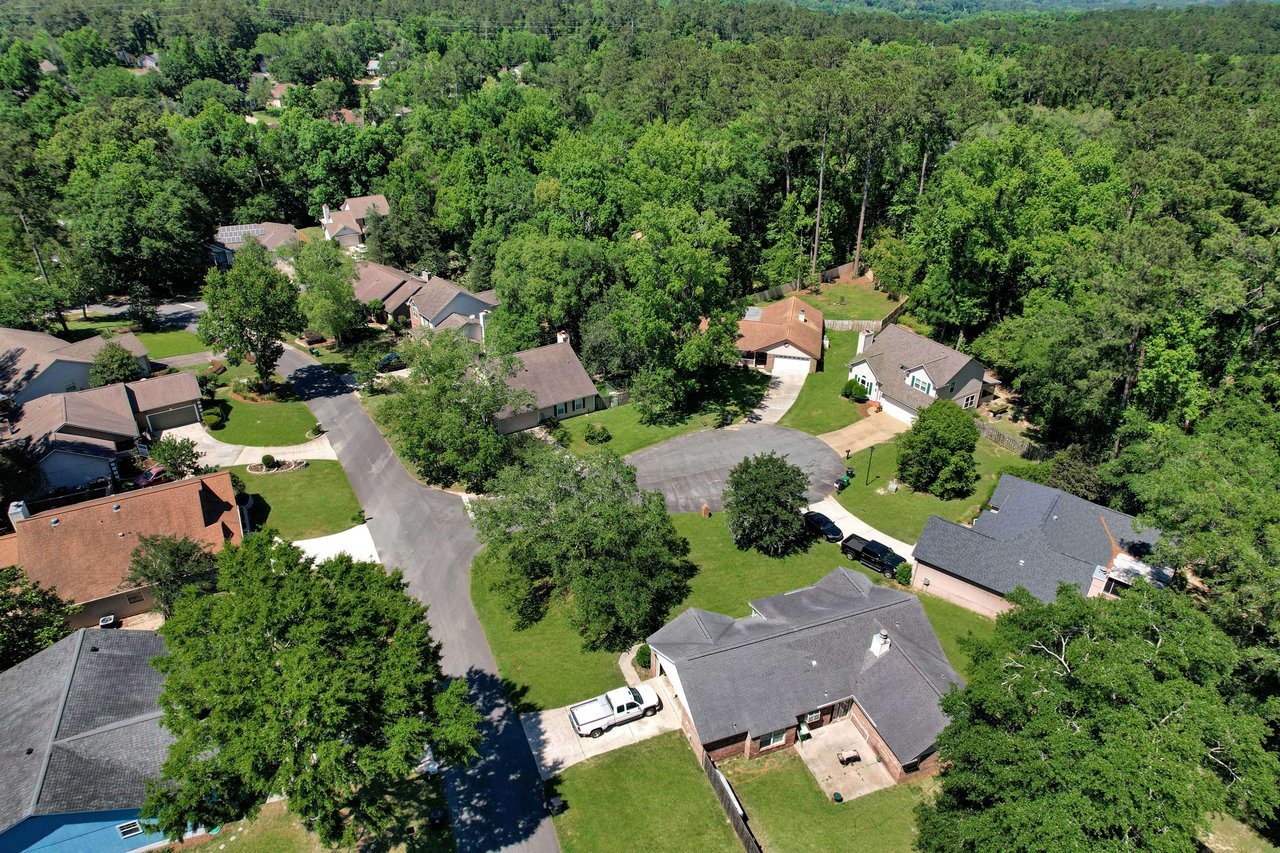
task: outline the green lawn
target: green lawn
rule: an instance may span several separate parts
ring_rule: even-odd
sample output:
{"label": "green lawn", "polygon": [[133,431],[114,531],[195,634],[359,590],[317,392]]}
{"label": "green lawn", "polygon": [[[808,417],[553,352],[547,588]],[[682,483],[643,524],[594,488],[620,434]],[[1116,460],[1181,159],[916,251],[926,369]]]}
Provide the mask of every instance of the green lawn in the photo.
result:
{"label": "green lawn", "polygon": [[841,396],[841,392],[848,379],[848,365],[856,354],[858,333],[827,331],[830,347],[825,352],[821,370],[808,376],[798,398],[780,421],[781,425],[816,435],[840,429],[860,419],[856,404]]}
{"label": "green lawn", "polygon": [[[621,684],[622,677],[615,653],[582,651],[580,638],[567,621],[562,608],[554,605],[542,621],[523,631],[515,631],[502,601],[488,586],[496,571],[486,551],[472,565],[472,598],[502,676],[523,710],[554,708],[587,698]],[[750,613],[749,600],[808,586],[840,565],[849,565],[834,544],[814,542],[807,551],[779,559],[736,549],[721,513],[706,519],[697,514],[672,515],[677,531],[691,542],[690,558],[700,569],[690,583],[690,595],[669,614],[673,616],[690,605],[740,618]],[[959,648],[960,638],[971,632],[989,636],[995,622],[941,599],[924,594],[920,599],[950,662],[961,675],[966,675],[970,659]],[[853,565],[878,584],[892,585],[891,581]]]}
{"label": "green lawn", "polygon": [[898,305],[898,300],[890,299],[885,293],[875,290],[868,284],[841,283],[822,285],[820,294],[807,290],[784,295],[784,299],[793,295],[821,311],[825,320],[881,320]]}
{"label": "green lawn", "polygon": [[[851,485],[838,496],[839,503],[869,525],[895,538],[911,543],[916,541],[931,515],[935,514],[953,521],[964,522],[974,517],[993,491],[999,476],[1004,470],[1035,464],[980,437],[975,456],[980,476],[973,493],[966,498],[946,502],[925,493],[915,493],[900,483],[897,493],[889,494],[885,487],[897,474],[897,439],[857,452],[847,464],[855,470]],[[868,463],[870,459],[870,471],[868,483]]]}
{"label": "green lawn", "polygon": [[557,708],[622,685],[624,681],[616,653],[582,651],[580,637],[569,624],[563,607],[554,606],[540,622],[527,629],[517,632],[499,594],[489,587],[499,570],[492,552],[486,549],[478,555],[472,565],[471,597],[512,700],[521,711]]}
{"label": "green lawn", "polygon": [[764,850],[791,853],[822,853],[852,847],[863,847],[883,853],[908,853],[913,850],[916,833],[914,807],[936,788],[936,780],[929,779],[896,785],[841,804],[828,800],[797,753],[790,749],[752,760],[736,759],[724,762],[719,766],[733,787],[748,817],[748,823]]}
{"label": "green lawn", "polygon": [[300,402],[246,402],[231,398],[225,388],[218,391],[217,406],[224,416],[220,426],[211,427],[212,436],[222,442],[255,446],[283,446],[307,442],[307,432],[314,428],[316,420],[306,405]]}
{"label": "green lawn", "polygon": [[256,497],[250,519],[255,529],[270,527],[277,529],[283,539],[292,541],[317,537],[344,531],[359,522],[355,517],[360,507],[341,465],[337,461],[311,460],[306,468],[295,471],[271,474],[250,474],[245,465],[229,468],[244,480],[247,491]]}
{"label": "green lawn", "polygon": [[304,242],[320,241],[325,239],[324,231],[322,226],[317,225],[299,229],[297,229],[297,232]]}
{"label": "green lawn", "polygon": [[589,423],[603,423],[613,436],[604,446],[621,457],[667,439],[715,425],[712,414],[718,406],[723,406],[736,421],[755,408],[767,389],[769,377],[755,370],[735,366],[724,368],[710,380],[701,384],[697,411],[679,422],[656,426],[640,424],[638,407],[629,404],[564,420],[562,424],[569,438],[569,449],[577,454],[593,449],[582,437]]}
{"label": "green lawn", "polygon": [[199,338],[196,334],[183,330],[174,330],[170,331],[138,333],[137,337],[147,348],[150,356],[153,360],[162,361],[166,358],[175,356],[201,352],[209,349]]}
{"label": "green lawn", "polygon": [[563,798],[568,809],[553,819],[561,846],[566,853],[589,853],[625,849],[643,850],[647,853],[738,853],[741,848],[681,732],[671,732],[583,762],[563,771],[550,785]]}
{"label": "green lawn", "polygon": [[1280,853],[1280,848],[1265,840],[1254,830],[1233,817],[1225,815],[1211,816],[1209,831],[1203,838],[1207,848],[1218,853]]}

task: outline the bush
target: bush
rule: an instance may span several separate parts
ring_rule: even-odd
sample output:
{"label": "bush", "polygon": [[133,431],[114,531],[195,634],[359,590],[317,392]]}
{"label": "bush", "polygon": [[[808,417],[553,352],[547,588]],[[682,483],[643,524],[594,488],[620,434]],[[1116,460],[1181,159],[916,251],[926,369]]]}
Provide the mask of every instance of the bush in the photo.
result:
{"label": "bush", "polygon": [[611,433],[605,425],[595,422],[588,424],[584,432],[584,439],[588,444],[597,445],[603,444],[609,442],[612,437]]}
{"label": "bush", "polygon": [[634,659],[636,667],[647,671],[651,665],[651,650],[649,644],[641,644],[637,650]]}
{"label": "bush", "polygon": [[270,470],[276,468],[276,460],[274,456],[270,454],[264,454],[261,458],[261,463],[266,469]]}
{"label": "bush", "polygon": [[912,566],[907,563],[902,563],[897,569],[895,575],[896,581],[901,585],[906,586],[910,584],[912,575]]}
{"label": "bush", "polygon": [[323,334],[313,329],[305,329],[302,334],[302,338],[306,344],[311,345],[322,343],[327,339]]}
{"label": "bush", "polygon": [[220,411],[216,409],[204,410],[202,417],[204,425],[209,428],[219,428],[222,424],[222,419]]}
{"label": "bush", "polygon": [[868,398],[868,393],[866,388],[862,383],[855,379],[850,379],[845,384],[842,390],[842,396],[851,400],[856,403],[864,403]]}

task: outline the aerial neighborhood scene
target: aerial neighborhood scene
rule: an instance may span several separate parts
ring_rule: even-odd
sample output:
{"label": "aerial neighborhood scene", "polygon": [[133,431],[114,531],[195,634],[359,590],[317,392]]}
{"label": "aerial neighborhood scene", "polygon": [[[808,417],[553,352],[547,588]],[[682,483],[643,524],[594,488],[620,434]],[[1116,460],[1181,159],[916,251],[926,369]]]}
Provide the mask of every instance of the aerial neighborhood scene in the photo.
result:
{"label": "aerial neighborhood scene", "polygon": [[262,852],[1027,853],[1280,853],[1280,3],[1114,0],[619,0],[533,4],[439,0],[25,0],[0,5],[0,845],[2,853]]}

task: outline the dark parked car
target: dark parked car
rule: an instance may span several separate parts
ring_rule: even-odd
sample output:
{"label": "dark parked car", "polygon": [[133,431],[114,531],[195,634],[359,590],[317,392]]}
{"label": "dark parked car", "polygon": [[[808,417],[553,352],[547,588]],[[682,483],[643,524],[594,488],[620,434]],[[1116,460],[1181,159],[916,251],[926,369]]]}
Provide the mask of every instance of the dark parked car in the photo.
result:
{"label": "dark parked car", "polygon": [[806,529],[813,533],[822,537],[829,542],[841,542],[843,534],[839,527],[826,516],[820,513],[811,511],[803,514],[803,518]]}
{"label": "dark parked car", "polygon": [[851,560],[857,560],[867,567],[888,577],[894,577],[899,566],[903,565],[906,561],[889,547],[874,540],[868,540],[856,534],[852,534],[841,542],[841,553]]}
{"label": "dark parked car", "polygon": [[406,366],[401,356],[397,353],[391,353],[382,357],[378,363],[378,370],[381,372],[390,372],[402,369]]}

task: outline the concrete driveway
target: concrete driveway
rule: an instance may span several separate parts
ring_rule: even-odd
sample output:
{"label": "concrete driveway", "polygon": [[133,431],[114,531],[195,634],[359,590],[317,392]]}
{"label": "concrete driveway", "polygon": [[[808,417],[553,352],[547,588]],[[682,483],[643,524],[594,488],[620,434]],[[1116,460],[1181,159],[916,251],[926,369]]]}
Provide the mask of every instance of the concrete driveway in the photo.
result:
{"label": "concrete driveway", "polygon": [[345,552],[357,560],[380,562],[374,541],[367,525],[358,525],[347,530],[326,536],[296,541],[292,543],[318,562]]}
{"label": "concrete driveway", "polygon": [[833,492],[835,480],[844,474],[843,459],[817,437],[771,424],[756,423],[716,430],[705,430],[674,438],[630,455],[626,459],[636,466],[638,483],[643,489],[663,492],[670,512],[699,512],[704,502],[715,512],[723,509],[722,495],[730,470],[748,456],[775,451],[803,469],[810,476],[810,489],[806,492],[809,501],[819,501]]}
{"label": "concrete driveway", "polygon": [[855,533],[866,538],[876,540],[889,547],[909,561],[913,561],[914,545],[896,539],[870,526],[846,509],[833,497],[828,497],[811,505],[810,510],[822,513],[832,520],[841,530],[846,537]]}
{"label": "concrete driveway", "polygon": [[909,425],[884,412],[874,413],[841,429],[820,435],[819,438],[844,458],[846,452],[855,453],[870,446],[882,443],[909,429]]}
{"label": "concrete driveway", "polygon": [[764,397],[755,410],[763,423],[774,424],[787,412],[797,398],[803,386],[808,374],[782,374],[771,376],[769,386]]}
{"label": "concrete driveway", "polygon": [[163,431],[163,435],[191,439],[202,454],[204,463],[218,466],[244,465],[260,462],[263,455],[271,455],[280,460],[334,460],[338,458],[326,434],[305,443],[286,446],[246,446],[222,442],[211,436],[201,424],[190,424]]}
{"label": "concrete driveway", "polygon": [[680,726],[672,699],[658,677],[644,682],[654,688],[662,698],[663,708],[652,717],[638,719],[617,727],[596,738],[578,736],[571,726],[567,707],[542,712],[521,714],[520,719],[542,779],[549,779],[564,769],[592,757],[606,753],[667,732],[678,730]]}

